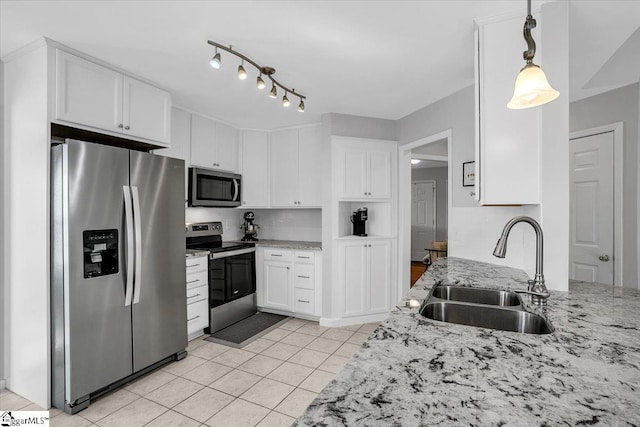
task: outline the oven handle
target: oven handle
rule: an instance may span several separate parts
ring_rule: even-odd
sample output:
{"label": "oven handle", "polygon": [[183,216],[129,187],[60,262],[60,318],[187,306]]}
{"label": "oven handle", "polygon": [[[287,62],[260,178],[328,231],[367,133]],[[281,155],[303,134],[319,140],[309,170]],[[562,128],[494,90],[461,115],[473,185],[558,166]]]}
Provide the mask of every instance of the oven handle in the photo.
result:
{"label": "oven handle", "polygon": [[242,249],[230,251],[228,251],[213,253],[209,255],[209,259],[213,260],[214,259],[219,259],[239,255],[250,253],[252,253],[256,251],[255,247],[251,247],[251,248]]}

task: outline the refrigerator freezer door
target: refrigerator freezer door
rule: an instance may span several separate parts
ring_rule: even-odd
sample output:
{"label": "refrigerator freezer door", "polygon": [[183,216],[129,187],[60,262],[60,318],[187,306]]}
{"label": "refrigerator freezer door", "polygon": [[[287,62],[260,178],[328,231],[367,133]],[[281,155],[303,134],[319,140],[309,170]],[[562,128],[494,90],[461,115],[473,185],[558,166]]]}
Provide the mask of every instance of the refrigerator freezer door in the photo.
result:
{"label": "refrigerator freezer door", "polygon": [[[54,281],[53,287],[62,286],[64,333],[65,399],[68,404],[132,373],[132,342],[131,307],[125,304],[125,279],[127,274],[133,274],[126,269],[126,240],[132,238],[124,230],[124,207],[123,186],[129,185],[129,152],[123,149],[77,141],[70,140],[63,147],[63,167],[68,173],[63,175],[61,188],[53,190],[59,193],[64,205],[61,210],[62,220],[53,222],[63,226],[62,246],[66,259],[62,267],[63,284]],[[101,239],[100,230],[111,233],[110,238],[118,237],[117,272],[106,271],[98,272],[96,277],[86,277],[85,271],[88,260],[97,261],[107,253],[97,256],[103,248],[102,243],[92,244],[90,238]],[[55,342],[54,351],[61,352],[60,343]],[[86,234],[83,242],[83,231],[92,230],[90,235]],[[53,289],[54,294],[61,289]]]}
{"label": "refrigerator freezer door", "polygon": [[[185,349],[187,345],[186,306],[186,296],[185,287],[186,279],[185,258],[184,161],[146,153],[131,151],[131,186],[134,197],[134,224],[140,224],[140,230],[141,241],[136,243],[141,249],[136,256],[136,270],[141,272],[135,279],[133,314],[134,372],[142,369],[160,360]],[[135,208],[139,203],[139,209]]]}

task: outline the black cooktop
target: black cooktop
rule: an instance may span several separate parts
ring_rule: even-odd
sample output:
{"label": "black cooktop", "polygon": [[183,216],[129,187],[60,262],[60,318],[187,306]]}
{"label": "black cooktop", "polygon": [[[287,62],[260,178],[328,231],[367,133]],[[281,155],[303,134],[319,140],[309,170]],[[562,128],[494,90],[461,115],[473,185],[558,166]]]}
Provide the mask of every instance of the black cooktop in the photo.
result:
{"label": "black cooktop", "polygon": [[209,223],[194,223],[186,225],[186,249],[208,250],[212,253],[216,253],[254,247],[255,243],[250,242],[234,241],[222,242],[222,226],[220,222],[213,222]]}

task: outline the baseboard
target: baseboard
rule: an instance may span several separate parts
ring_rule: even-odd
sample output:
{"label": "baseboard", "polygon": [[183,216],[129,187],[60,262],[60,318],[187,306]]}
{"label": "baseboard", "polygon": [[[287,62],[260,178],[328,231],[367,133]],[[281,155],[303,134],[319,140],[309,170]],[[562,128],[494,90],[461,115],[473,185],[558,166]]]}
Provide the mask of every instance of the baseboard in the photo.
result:
{"label": "baseboard", "polygon": [[0,390],[4,390],[6,387],[6,381],[5,379],[1,379],[0,382]]}
{"label": "baseboard", "polygon": [[382,321],[388,317],[388,313],[381,313],[379,314],[369,315],[353,317],[341,318],[320,318],[320,325],[327,327],[336,327],[347,326],[357,324],[369,323],[378,322]]}
{"label": "baseboard", "polygon": [[258,311],[263,312],[298,318],[306,320],[315,321],[319,321],[320,319],[319,317],[315,316],[302,314],[288,311],[269,308],[257,306]]}

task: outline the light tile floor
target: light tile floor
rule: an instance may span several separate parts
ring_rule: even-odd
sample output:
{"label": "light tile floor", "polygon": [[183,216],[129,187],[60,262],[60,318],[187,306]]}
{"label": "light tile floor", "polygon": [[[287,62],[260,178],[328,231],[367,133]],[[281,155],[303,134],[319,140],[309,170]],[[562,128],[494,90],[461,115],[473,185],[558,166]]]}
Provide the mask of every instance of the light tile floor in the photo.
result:
{"label": "light tile floor", "polygon": [[[241,349],[237,349],[205,341],[203,336],[191,341],[187,349],[189,355],[181,361],[171,363],[95,401],[85,410],[71,417],[54,408],[50,409],[51,427],[117,426],[123,427],[146,426],[212,426],[290,426],[304,411],[317,395],[337,374],[379,324],[375,323],[337,328],[322,327],[315,322],[292,318],[274,330]],[[7,390],[0,392],[0,410],[43,410],[35,404]]]}

